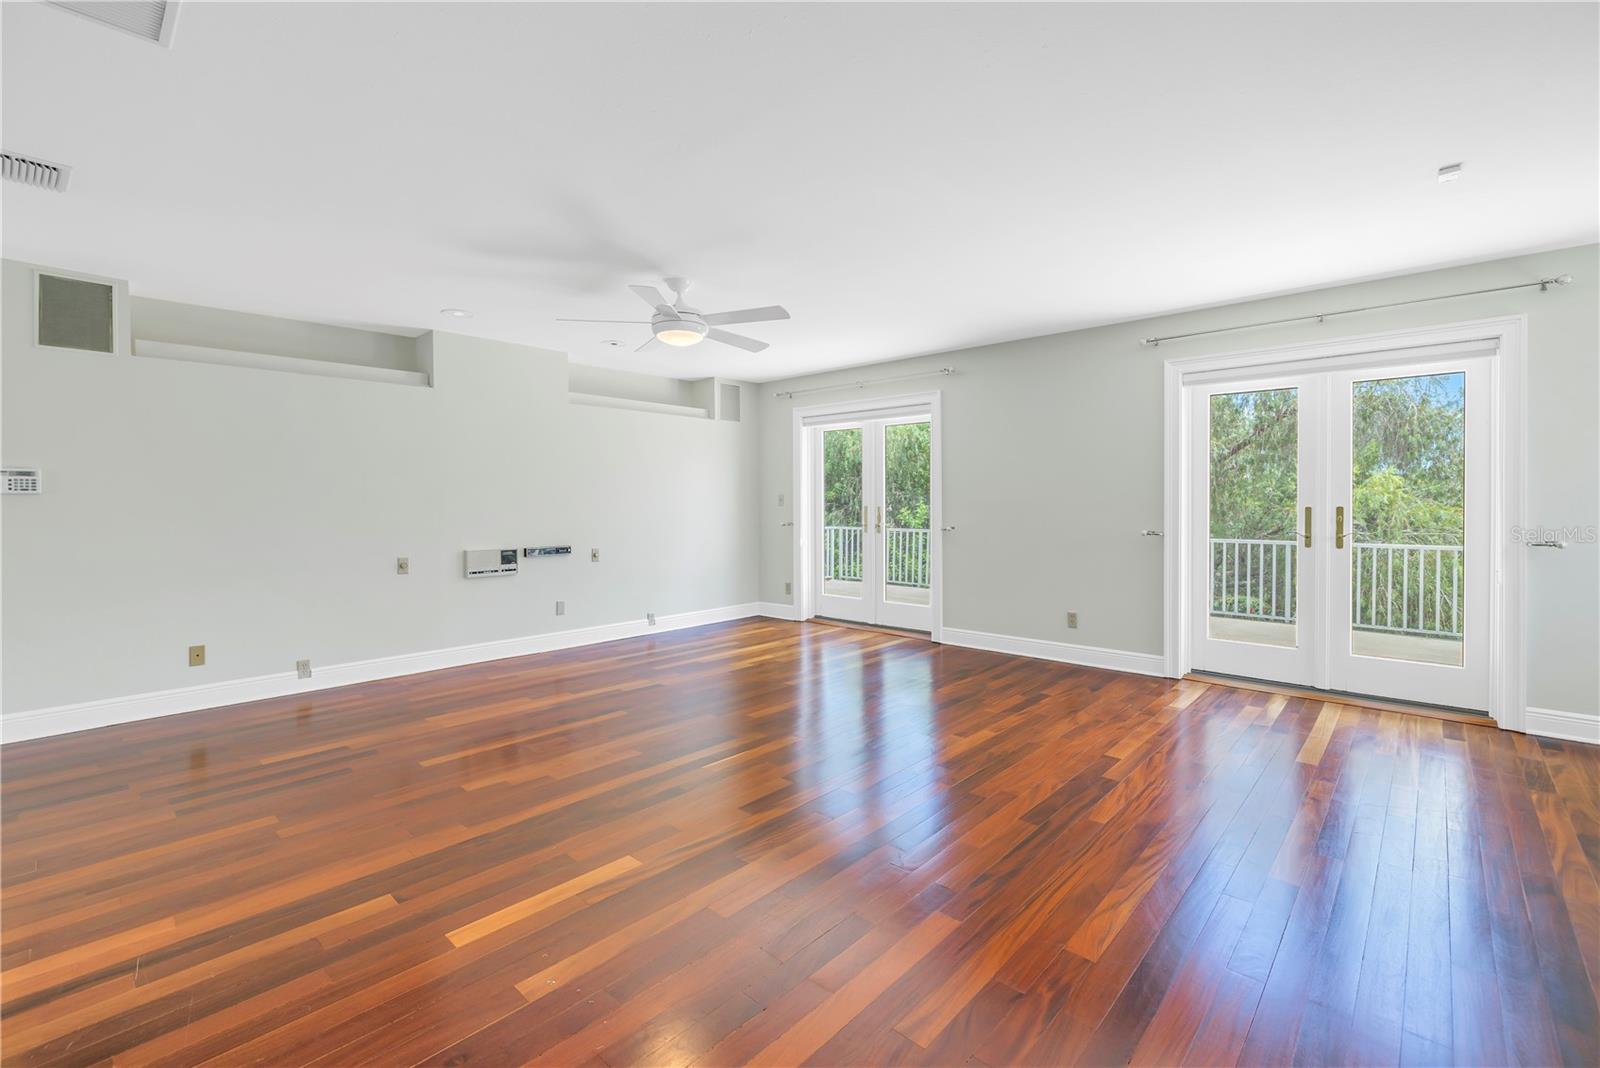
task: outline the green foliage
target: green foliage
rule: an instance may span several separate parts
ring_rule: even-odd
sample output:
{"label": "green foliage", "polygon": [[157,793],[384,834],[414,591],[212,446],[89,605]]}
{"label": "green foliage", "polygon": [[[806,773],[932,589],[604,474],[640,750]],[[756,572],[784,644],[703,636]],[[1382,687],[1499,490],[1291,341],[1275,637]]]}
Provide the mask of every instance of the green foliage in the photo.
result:
{"label": "green foliage", "polygon": [[823,466],[824,526],[861,526],[862,490],[862,431],[858,428],[851,429],[829,430],[823,431]]}
{"label": "green foliage", "polygon": [[[930,520],[930,460],[931,434],[929,422],[893,424],[885,428],[886,520],[889,526],[905,529],[928,529]],[[862,478],[862,430],[853,428],[823,431],[824,499],[825,526],[861,526]]]}
{"label": "green foliage", "polygon": [[1287,389],[1213,395],[1210,404],[1210,530],[1213,538],[1286,540],[1293,537],[1296,530],[1298,413],[1297,391]]}
{"label": "green foliage", "polygon": [[893,527],[903,529],[928,529],[930,513],[930,468],[931,424],[926,422],[889,425],[885,429],[886,505],[887,517]]}
{"label": "green foliage", "polygon": [[1354,386],[1354,404],[1352,528],[1361,542],[1462,545],[1464,525],[1465,450],[1464,443],[1463,375],[1450,374],[1359,382]]}
{"label": "green foliage", "polygon": [[[1464,445],[1463,378],[1460,373],[1373,380],[1354,384],[1351,530],[1361,542],[1460,545],[1464,529]],[[1298,422],[1296,390],[1285,389],[1214,395],[1210,404],[1211,536],[1217,538],[1288,540],[1296,535]]]}

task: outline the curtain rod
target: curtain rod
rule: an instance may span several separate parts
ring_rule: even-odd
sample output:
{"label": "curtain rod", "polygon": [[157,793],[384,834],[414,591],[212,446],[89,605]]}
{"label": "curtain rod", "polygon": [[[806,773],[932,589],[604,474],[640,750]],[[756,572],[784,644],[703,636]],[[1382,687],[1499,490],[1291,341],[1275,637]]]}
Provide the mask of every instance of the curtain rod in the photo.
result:
{"label": "curtain rod", "polygon": [[1530,282],[1441,295],[1286,318],[1165,336],[1143,338],[1141,344],[1154,347],[1164,342],[1197,337],[1314,320],[1320,322],[1330,317],[1438,301],[1535,287],[1545,292],[1551,285],[1564,286],[1571,283],[1572,276],[1563,274]]}
{"label": "curtain rod", "polygon": [[944,367],[935,369],[903,375],[863,380],[792,390],[777,391],[774,396],[778,398],[792,398],[799,395],[835,389],[860,389],[868,386],[936,375],[950,375],[955,373],[954,367]]}

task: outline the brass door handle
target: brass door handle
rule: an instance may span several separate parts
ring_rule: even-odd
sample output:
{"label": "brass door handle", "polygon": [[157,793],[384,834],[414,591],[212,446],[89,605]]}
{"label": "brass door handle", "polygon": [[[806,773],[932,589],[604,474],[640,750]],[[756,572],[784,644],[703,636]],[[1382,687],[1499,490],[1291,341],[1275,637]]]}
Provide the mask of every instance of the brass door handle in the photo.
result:
{"label": "brass door handle", "polygon": [[1313,543],[1312,524],[1312,506],[1305,506],[1304,513],[1303,543],[1306,548],[1311,548]]}
{"label": "brass door handle", "polygon": [[1335,544],[1336,548],[1343,548],[1345,540],[1344,519],[1344,506],[1336,506]]}
{"label": "brass door handle", "polygon": [[882,507],[880,504],[877,508],[877,519],[875,533],[882,533]]}

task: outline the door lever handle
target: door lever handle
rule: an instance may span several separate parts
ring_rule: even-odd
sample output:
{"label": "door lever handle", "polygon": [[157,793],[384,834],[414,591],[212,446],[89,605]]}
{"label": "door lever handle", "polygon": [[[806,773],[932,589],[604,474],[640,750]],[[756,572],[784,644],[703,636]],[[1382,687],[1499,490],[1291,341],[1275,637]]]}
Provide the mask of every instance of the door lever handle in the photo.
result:
{"label": "door lever handle", "polygon": [[1304,513],[1303,542],[1305,548],[1311,548],[1313,543],[1312,522],[1312,506],[1304,506]]}
{"label": "door lever handle", "polygon": [[875,533],[882,533],[882,505],[877,506],[876,514],[877,520],[876,519]]}
{"label": "door lever handle", "polygon": [[1345,510],[1343,506],[1336,506],[1335,543],[1335,548],[1343,548],[1345,543],[1344,514]]}

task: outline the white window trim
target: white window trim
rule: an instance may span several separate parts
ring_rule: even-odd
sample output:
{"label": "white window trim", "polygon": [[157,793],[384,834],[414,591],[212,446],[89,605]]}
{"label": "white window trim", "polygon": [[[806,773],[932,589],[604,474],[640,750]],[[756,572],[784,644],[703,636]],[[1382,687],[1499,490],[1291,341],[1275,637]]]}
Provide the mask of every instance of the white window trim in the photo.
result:
{"label": "white window trim", "polygon": [[1491,552],[1494,567],[1490,609],[1490,714],[1501,728],[1524,731],[1526,705],[1525,555],[1509,535],[1511,525],[1525,522],[1525,391],[1526,315],[1517,315],[1222,354],[1171,358],[1164,366],[1164,653],[1167,675],[1178,678],[1189,671],[1192,662],[1187,623],[1189,517],[1187,513],[1189,459],[1187,406],[1181,402],[1185,382],[1252,367],[1307,362],[1306,371],[1371,362],[1377,354],[1401,355],[1397,350],[1489,340],[1495,342],[1491,378],[1496,408],[1491,414]]}
{"label": "white window trim", "polygon": [[930,416],[930,529],[939,536],[930,537],[930,564],[933,577],[930,604],[932,618],[930,640],[942,643],[943,625],[942,537],[943,521],[942,482],[942,390],[921,393],[846,401],[793,408],[792,413],[792,441],[793,475],[790,501],[794,502],[792,537],[793,602],[797,619],[803,621],[815,615],[810,536],[815,502],[806,490],[811,484],[812,449],[807,448],[808,430],[832,420],[874,418],[925,410]]}

